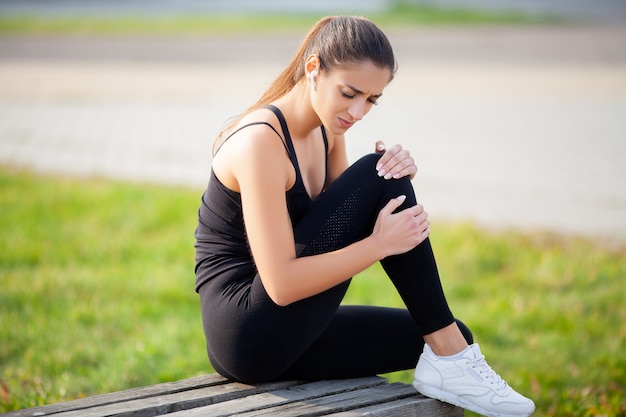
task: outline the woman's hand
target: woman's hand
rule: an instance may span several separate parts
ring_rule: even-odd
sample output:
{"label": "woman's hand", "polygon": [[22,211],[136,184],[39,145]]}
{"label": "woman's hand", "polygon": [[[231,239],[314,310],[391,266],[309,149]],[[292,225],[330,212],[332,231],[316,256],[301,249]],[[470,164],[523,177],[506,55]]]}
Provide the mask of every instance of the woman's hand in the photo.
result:
{"label": "woman's hand", "polygon": [[416,205],[395,213],[393,213],[405,200],[407,196],[400,196],[389,201],[381,211],[379,212],[372,236],[379,242],[386,256],[401,254],[411,250],[425,240],[430,235],[430,224],[427,213],[421,205]]}
{"label": "woman's hand", "polygon": [[408,175],[412,181],[417,172],[417,167],[413,158],[408,150],[403,149],[401,145],[395,145],[388,149],[382,141],[376,141],[376,153],[383,153],[383,154],[376,168],[379,176],[389,179],[393,178],[397,179]]}

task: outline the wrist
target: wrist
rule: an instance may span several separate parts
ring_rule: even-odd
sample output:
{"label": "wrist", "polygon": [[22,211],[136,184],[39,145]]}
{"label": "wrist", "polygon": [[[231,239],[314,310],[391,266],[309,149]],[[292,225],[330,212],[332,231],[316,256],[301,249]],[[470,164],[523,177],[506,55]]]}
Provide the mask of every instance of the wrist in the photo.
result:
{"label": "wrist", "polygon": [[387,253],[388,249],[387,246],[382,238],[375,232],[367,238],[371,247],[371,251],[372,255],[375,259],[375,262],[380,261],[390,255]]}

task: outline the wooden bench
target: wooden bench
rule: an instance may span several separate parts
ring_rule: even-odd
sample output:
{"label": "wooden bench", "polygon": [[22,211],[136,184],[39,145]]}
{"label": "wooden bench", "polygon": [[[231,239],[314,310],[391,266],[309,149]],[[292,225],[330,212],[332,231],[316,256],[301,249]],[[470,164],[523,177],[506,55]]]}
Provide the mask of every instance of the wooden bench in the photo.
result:
{"label": "wooden bench", "polygon": [[4,417],[30,416],[82,417],[125,416],[142,417],[166,415],[174,417],[226,416],[236,414],[240,416],[262,416],[283,417],[320,416],[351,417],[364,416],[463,417],[463,409],[422,396],[409,385],[401,383],[388,383],[386,379],[376,376],[352,379],[311,382],[293,381],[267,383],[251,385],[232,382],[216,374],[211,374],[184,380],[89,397],[72,401],[9,412]]}

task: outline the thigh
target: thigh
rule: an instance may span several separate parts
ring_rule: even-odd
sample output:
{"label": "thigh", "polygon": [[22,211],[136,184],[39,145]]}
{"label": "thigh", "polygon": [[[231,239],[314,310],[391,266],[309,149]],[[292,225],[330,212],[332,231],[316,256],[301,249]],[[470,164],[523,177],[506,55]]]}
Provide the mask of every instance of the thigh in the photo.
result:
{"label": "thigh", "polygon": [[280,378],[285,379],[304,379],[311,380],[345,378],[373,375],[407,369],[415,367],[424,343],[421,333],[407,310],[394,308],[367,306],[340,306],[324,331],[316,340]]}

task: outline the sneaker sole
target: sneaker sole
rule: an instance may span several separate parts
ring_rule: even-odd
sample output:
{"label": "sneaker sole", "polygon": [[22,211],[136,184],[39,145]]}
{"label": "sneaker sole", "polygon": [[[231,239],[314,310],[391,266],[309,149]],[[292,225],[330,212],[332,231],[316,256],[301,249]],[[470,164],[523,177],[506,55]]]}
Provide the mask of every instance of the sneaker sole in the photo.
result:
{"label": "sneaker sole", "polygon": [[414,380],[413,385],[416,390],[425,396],[436,399],[440,401],[445,402],[488,417],[528,417],[533,413],[527,414],[505,414],[489,412],[473,404],[466,401],[461,397],[449,392],[430,386],[422,384]]}

